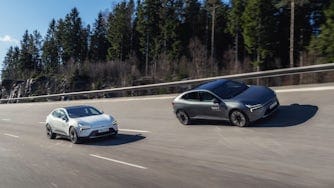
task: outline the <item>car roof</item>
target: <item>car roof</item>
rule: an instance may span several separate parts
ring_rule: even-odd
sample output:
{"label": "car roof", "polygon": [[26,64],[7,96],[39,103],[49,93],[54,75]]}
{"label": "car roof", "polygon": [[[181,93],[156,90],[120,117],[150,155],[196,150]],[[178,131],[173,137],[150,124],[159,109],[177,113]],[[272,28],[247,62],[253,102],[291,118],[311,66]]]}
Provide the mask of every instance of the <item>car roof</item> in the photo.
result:
{"label": "car roof", "polygon": [[207,90],[211,91],[218,86],[222,85],[228,81],[230,80],[224,79],[220,79],[218,80],[217,80],[205,83],[194,88],[191,90]]}
{"label": "car roof", "polygon": [[74,106],[62,107],[67,110],[72,109],[81,108],[88,107],[92,107],[88,105],[76,105],[78,106]]}

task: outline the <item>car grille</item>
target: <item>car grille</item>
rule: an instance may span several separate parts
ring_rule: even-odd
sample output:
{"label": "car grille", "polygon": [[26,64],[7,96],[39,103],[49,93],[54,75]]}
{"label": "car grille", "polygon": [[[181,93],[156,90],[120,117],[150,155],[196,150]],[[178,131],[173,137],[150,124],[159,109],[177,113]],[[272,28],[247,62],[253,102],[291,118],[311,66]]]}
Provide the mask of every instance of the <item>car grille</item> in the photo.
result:
{"label": "car grille", "polygon": [[[266,107],[265,116],[269,115],[269,114],[277,109],[279,105],[279,101],[275,98],[272,100],[270,100],[267,104],[266,102]],[[277,104],[274,108],[270,109],[270,105],[274,102],[275,102],[276,99],[277,103]]]}
{"label": "car grille", "polygon": [[93,132],[88,136],[92,138],[99,137],[107,136],[117,134],[117,131],[112,128],[111,129],[110,127],[108,132],[99,133],[98,130],[93,131]]}
{"label": "car grille", "polygon": [[275,101],[279,102],[278,101],[276,97],[275,97],[273,98],[272,98],[263,104],[263,106],[268,107],[269,107],[269,105],[273,103]]}

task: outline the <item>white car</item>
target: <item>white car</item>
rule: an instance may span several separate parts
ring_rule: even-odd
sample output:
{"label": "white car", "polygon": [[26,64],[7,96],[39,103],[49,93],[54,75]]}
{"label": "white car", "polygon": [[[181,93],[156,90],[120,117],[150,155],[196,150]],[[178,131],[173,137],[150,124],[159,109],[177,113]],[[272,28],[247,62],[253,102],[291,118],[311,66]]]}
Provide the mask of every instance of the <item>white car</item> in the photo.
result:
{"label": "white car", "polygon": [[82,139],[87,138],[94,138],[108,136],[113,136],[117,135],[118,131],[118,125],[116,120],[110,115],[105,114],[102,112],[91,106],[85,106],[73,106],[55,109],[47,116],[46,121],[46,131],[48,138],[53,139],[58,135],[66,136],[70,139],[72,143],[79,143]]}

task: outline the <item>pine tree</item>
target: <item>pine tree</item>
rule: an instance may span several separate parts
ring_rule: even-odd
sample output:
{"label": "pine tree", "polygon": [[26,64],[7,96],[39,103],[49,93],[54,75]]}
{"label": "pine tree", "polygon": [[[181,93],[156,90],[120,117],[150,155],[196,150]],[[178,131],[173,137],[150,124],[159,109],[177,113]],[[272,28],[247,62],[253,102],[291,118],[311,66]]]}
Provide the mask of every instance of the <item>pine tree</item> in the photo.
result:
{"label": "pine tree", "polygon": [[22,68],[22,72],[23,71],[28,74],[32,69],[33,71],[34,65],[34,61],[33,63],[32,55],[30,49],[30,36],[28,32],[28,30],[26,30],[23,36],[21,41],[20,54],[20,64]]}
{"label": "pine tree", "polygon": [[300,5],[300,6],[306,3],[309,3],[309,0],[281,0],[278,5],[280,8],[289,4],[290,12],[290,26],[289,43],[290,41],[289,50],[289,66],[291,67],[295,66],[294,60],[295,58],[295,29],[296,11],[299,9],[295,9]]}
{"label": "pine tree", "polygon": [[160,18],[159,14],[162,6],[161,0],[145,0],[138,4],[137,17],[137,22],[136,29],[139,35],[140,47],[140,51],[145,60],[145,75],[149,75],[149,63],[154,59],[156,60],[159,53],[158,48],[159,50],[159,41],[158,37],[160,32],[159,24],[160,22]]}
{"label": "pine tree", "polygon": [[109,49],[108,50],[108,59],[113,60],[121,60],[123,61],[129,57],[131,45],[132,29],[132,16],[134,12],[134,4],[131,0],[128,4],[124,1],[120,3],[116,5],[116,6],[112,12],[109,17],[108,24],[109,22],[108,34],[108,38],[109,42],[111,45]]}
{"label": "pine tree", "polygon": [[187,0],[186,2],[185,0],[183,12],[184,21],[182,25],[182,38],[184,42],[185,45],[188,45],[191,38],[199,37],[203,38],[202,35],[205,32],[202,30],[205,26],[202,25],[201,20],[200,9],[201,11],[201,4],[197,1],[199,0]]}
{"label": "pine tree", "polygon": [[57,37],[60,42],[62,53],[61,52],[62,63],[65,64],[69,62],[73,62],[82,63],[85,59],[87,55],[88,49],[88,40],[89,28],[85,28],[82,26],[82,22],[77,9],[73,8],[70,13],[66,15],[65,20],[59,20],[58,23],[57,33]]}
{"label": "pine tree", "polygon": [[8,50],[4,58],[3,65],[3,67],[1,75],[1,79],[2,81],[7,80],[14,80],[21,79],[21,70],[19,67],[19,55],[20,51],[18,47],[13,47],[11,46]]}
{"label": "pine tree", "polygon": [[243,23],[243,35],[246,48],[249,53],[256,56],[256,59],[253,64],[259,71],[260,69],[260,65],[263,64],[266,59],[271,56],[273,52],[274,44],[275,29],[276,21],[274,15],[275,9],[272,4],[271,0],[249,0],[246,5],[245,10],[242,17]]}
{"label": "pine tree", "polygon": [[40,73],[41,72],[43,67],[42,66],[41,55],[42,57],[42,37],[40,33],[36,30],[30,35],[32,41],[30,42],[32,42],[31,47],[32,45],[32,57],[34,64],[34,69],[36,73]]}
{"label": "pine tree", "polygon": [[26,30],[23,36],[23,38],[21,42],[20,55],[19,60],[21,69],[25,79],[40,71],[40,66],[39,68],[40,63],[41,43],[41,35],[36,31],[33,32],[33,34],[29,34],[28,30]]}
{"label": "pine tree", "polygon": [[182,1],[176,0],[166,0],[162,1],[162,8],[160,12],[160,37],[159,35],[161,47],[159,51],[168,55],[169,60],[174,60],[179,57],[180,51],[180,47],[181,43],[179,35],[181,22],[179,21],[182,5]]}
{"label": "pine tree", "polygon": [[330,5],[325,11],[326,22],[322,25],[320,31],[322,32],[317,36],[315,36],[312,40],[310,47],[310,50],[314,53],[319,55],[323,57],[325,63],[333,63],[334,61],[334,34],[333,36],[334,30],[334,2],[332,1]]}
{"label": "pine tree", "polygon": [[53,19],[50,23],[48,28],[47,33],[45,37],[42,49],[43,51],[42,56],[42,60],[44,67],[45,71],[48,73],[57,73],[59,68],[60,59],[59,55],[60,55],[58,42],[57,41],[56,34],[57,32],[56,21]]}
{"label": "pine tree", "polygon": [[98,17],[95,22],[93,26],[93,29],[91,39],[89,56],[90,60],[91,60],[99,62],[105,62],[107,58],[107,52],[110,45],[107,38],[107,25],[106,21],[101,12],[98,15]]}
{"label": "pine tree", "polygon": [[236,66],[237,65],[239,61],[240,49],[242,47],[243,41],[241,33],[242,33],[242,13],[244,12],[246,1],[244,0],[232,0],[231,3],[231,10],[229,11],[229,15],[228,30],[234,38],[235,61]]}

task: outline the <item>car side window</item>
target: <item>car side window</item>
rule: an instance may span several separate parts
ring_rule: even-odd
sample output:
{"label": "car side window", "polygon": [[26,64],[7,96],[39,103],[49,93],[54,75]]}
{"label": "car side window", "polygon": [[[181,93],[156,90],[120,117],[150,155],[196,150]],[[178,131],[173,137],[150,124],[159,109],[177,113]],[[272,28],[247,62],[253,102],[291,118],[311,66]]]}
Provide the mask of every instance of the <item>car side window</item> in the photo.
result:
{"label": "car side window", "polygon": [[93,108],[89,108],[90,114],[93,115],[97,115],[101,114],[101,113],[97,111],[97,110]]}
{"label": "car side window", "polygon": [[212,102],[215,98],[216,97],[211,94],[207,92],[203,91],[204,92],[200,92],[200,101],[205,102]]}
{"label": "car side window", "polygon": [[52,116],[56,118],[59,118],[59,115],[58,110],[56,110],[52,112]]}
{"label": "car side window", "polygon": [[59,118],[67,117],[65,112],[63,110],[59,110]]}
{"label": "car side window", "polygon": [[182,96],[182,99],[192,101],[200,101],[199,92],[191,92],[189,93],[188,93]]}

